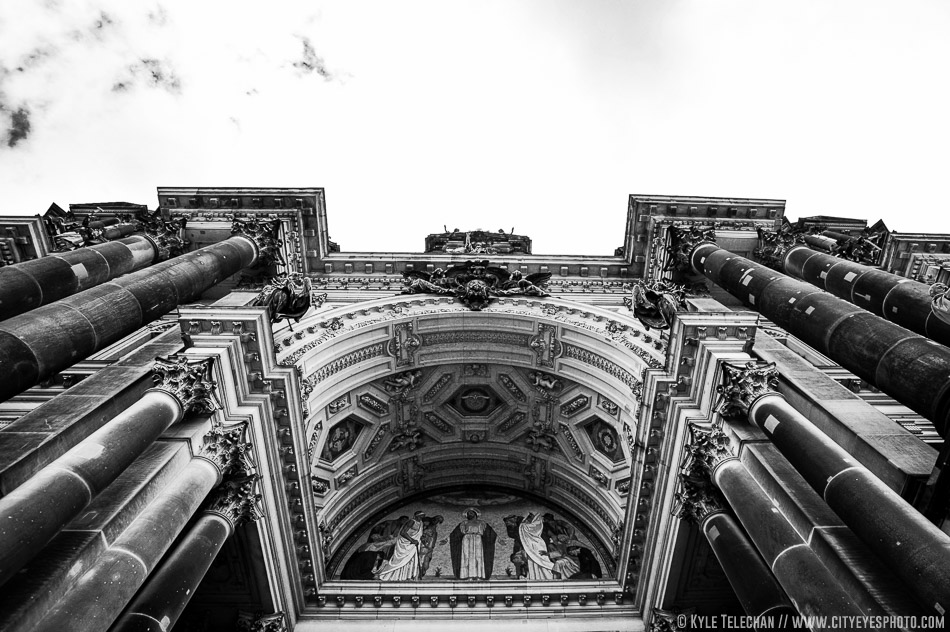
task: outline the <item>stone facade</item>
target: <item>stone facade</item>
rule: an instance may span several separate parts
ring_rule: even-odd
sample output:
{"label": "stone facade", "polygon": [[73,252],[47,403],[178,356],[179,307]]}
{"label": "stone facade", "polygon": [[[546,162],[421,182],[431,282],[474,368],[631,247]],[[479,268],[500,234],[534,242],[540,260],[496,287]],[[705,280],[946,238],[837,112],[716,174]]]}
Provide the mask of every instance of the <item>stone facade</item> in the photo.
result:
{"label": "stone facade", "polygon": [[[67,287],[0,322],[0,352],[17,361],[0,406],[0,629],[132,629],[138,620],[163,619],[183,630],[357,630],[364,620],[565,619],[577,628],[676,628],[681,615],[937,615],[950,605],[945,439],[950,425],[949,350],[930,317],[931,302],[890,296],[905,322],[924,322],[919,331],[840,293],[801,260],[838,256],[857,277],[879,279],[854,253],[880,252],[879,265],[888,268],[901,237],[819,217],[788,225],[781,200],[631,196],[624,244],[611,256],[533,256],[529,236],[456,230],[428,237],[424,254],[348,253],[329,241],[323,191],[319,189],[159,189],[158,211],[122,206],[77,207],[34,221],[0,219],[17,251],[4,258],[4,278],[46,286],[55,257],[120,257],[96,243],[51,255],[53,239],[73,225],[102,225],[97,240],[154,248],[126,274]],[[16,294],[0,286],[0,307],[16,302]],[[836,588],[816,591],[813,578],[826,578]]]}

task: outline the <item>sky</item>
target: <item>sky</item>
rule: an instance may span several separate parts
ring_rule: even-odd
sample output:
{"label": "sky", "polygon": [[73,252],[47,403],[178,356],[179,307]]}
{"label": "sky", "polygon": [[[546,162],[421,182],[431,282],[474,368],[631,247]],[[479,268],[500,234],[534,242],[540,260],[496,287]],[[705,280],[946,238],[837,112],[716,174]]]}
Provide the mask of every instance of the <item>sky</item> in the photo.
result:
{"label": "sky", "polygon": [[126,201],[155,207],[157,186],[257,186],[324,187],[330,235],[345,250],[422,251],[424,235],[448,229],[502,228],[531,236],[536,253],[609,254],[622,243],[629,194],[785,198],[789,218],[823,214],[884,220],[893,231],[950,232],[946,190],[950,172],[950,3],[943,0],[552,0],[248,2],[237,0],[1,0],[0,13],[0,215],[41,215],[51,203]]}

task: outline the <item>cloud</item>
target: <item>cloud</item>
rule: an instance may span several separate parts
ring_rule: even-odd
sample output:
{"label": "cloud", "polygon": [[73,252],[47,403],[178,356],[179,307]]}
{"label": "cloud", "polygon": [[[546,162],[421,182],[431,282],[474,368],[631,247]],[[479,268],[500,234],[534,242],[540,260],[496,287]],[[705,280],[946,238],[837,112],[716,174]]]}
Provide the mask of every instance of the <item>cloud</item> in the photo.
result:
{"label": "cloud", "polygon": [[163,89],[172,94],[180,95],[182,91],[182,83],[180,77],[175,71],[170,61],[151,58],[144,58],[130,65],[119,79],[112,84],[112,92],[125,92],[135,85],[142,84],[150,87]]}
{"label": "cloud", "polygon": [[293,62],[293,66],[299,70],[304,74],[309,74],[316,73],[327,81],[333,81],[333,76],[327,68],[323,59],[318,56],[309,38],[302,36],[298,36],[303,45],[303,57],[298,61]]}
{"label": "cloud", "polygon": [[7,146],[13,148],[28,137],[31,131],[30,111],[27,107],[21,106],[10,114],[9,126],[7,130]]}

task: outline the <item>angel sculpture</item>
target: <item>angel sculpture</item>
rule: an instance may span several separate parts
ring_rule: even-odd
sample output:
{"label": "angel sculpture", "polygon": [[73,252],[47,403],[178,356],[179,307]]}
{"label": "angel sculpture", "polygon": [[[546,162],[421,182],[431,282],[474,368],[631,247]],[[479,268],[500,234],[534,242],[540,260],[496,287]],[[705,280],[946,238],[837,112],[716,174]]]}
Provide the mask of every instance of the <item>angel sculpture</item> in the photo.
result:
{"label": "angel sculpture", "polygon": [[551,277],[551,273],[537,273],[525,276],[520,270],[510,273],[504,268],[489,265],[489,260],[471,260],[446,270],[437,269],[430,273],[418,271],[409,271],[404,273],[406,286],[401,292],[405,294],[428,293],[447,295],[451,294],[474,311],[480,311],[489,304],[494,297],[515,295],[548,296],[542,287]]}
{"label": "angel sculpture", "polygon": [[445,271],[441,268],[436,268],[431,274],[423,271],[408,271],[404,272],[404,282],[406,286],[400,293],[405,294],[428,293],[441,294],[452,294],[453,290],[449,285],[449,281],[446,277]]}
{"label": "angel sculpture", "polygon": [[507,295],[518,294],[543,297],[550,296],[542,288],[553,275],[548,272],[539,272],[525,276],[520,270],[515,270],[507,281],[503,284],[502,289],[499,294]]}
{"label": "angel sculpture", "polygon": [[659,280],[648,283],[639,280],[632,288],[633,294],[631,307],[635,316],[648,330],[652,327],[659,330],[668,329],[672,324],[676,311],[684,306],[685,298],[685,291],[682,287],[664,280]]}
{"label": "angel sculpture", "polygon": [[297,323],[311,307],[311,279],[298,273],[290,274],[282,274],[272,279],[270,284],[266,285],[259,295],[254,299],[252,306],[266,306],[272,324],[285,319],[292,319]]}

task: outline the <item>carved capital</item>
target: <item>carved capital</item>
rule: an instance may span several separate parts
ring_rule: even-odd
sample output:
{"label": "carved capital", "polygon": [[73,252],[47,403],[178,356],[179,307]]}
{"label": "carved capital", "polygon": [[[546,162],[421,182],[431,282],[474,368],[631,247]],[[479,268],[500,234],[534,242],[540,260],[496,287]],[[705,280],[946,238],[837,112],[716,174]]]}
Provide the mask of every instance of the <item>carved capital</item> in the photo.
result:
{"label": "carved capital", "polygon": [[736,458],[729,445],[729,439],[720,428],[704,428],[694,424],[689,424],[691,436],[691,441],[686,447],[688,458],[683,470],[690,473],[690,476],[710,475],[715,468],[724,461]]}
{"label": "carved capital", "polygon": [[623,301],[633,311],[634,315],[648,330],[652,328],[661,330],[670,328],[677,311],[683,311],[686,307],[685,299],[686,295],[686,287],[664,280],[645,281],[639,280],[633,286],[631,299]]}
{"label": "carved capital", "polygon": [[687,620],[686,615],[676,613],[669,611],[665,611],[658,608],[652,608],[649,632],[679,632],[688,629]]}
{"label": "carved capital", "polygon": [[288,632],[286,617],[283,612],[276,612],[276,613],[256,616],[249,613],[239,613],[239,617],[236,628],[238,632]]}
{"label": "carved capital", "polygon": [[805,235],[801,230],[794,228],[790,223],[786,223],[777,231],[771,231],[760,226],[756,228],[759,238],[759,246],[753,250],[753,257],[762,264],[784,273],[784,257],[791,248],[805,243]]}
{"label": "carved capital", "polygon": [[237,528],[247,522],[257,520],[262,516],[257,505],[262,496],[256,493],[259,475],[245,475],[224,481],[212,494],[204,511],[218,515],[230,523],[233,529]]}
{"label": "carved capital", "polygon": [[166,222],[161,216],[161,210],[157,211],[151,214],[143,214],[140,218],[146,237],[151,241],[157,252],[157,261],[162,261],[182,255],[189,242],[181,235],[186,225],[187,217],[177,217]]}
{"label": "carved capital", "polygon": [[931,287],[929,293],[932,299],[931,308],[934,315],[940,320],[949,325],[950,325],[950,287],[942,283],[934,283]]}
{"label": "carved capital", "polygon": [[230,426],[216,425],[204,436],[204,443],[198,456],[212,463],[223,476],[231,474],[247,474],[254,470],[250,457],[252,445],[245,439],[247,427],[247,422],[241,422]]}
{"label": "carved capital", "polygon": [[704,242],[710,242],[715,243],[716,237],[715,232],[712,226],[702,226],[694,224],[674,224],[669,227],[666,248],[667,260],[664,270],[670,270],[688,273],[691,269],[691,258],[694,248]]}
{"label": "carved capital", "polygon": [[682,470],[680,475],[681,488],[675,497],[678,504],[678,518],[699,524],[705,519],[713,514],[725,512],[727,504],[721,493],[715,488],[707,476],[699,468],[692,467]]}
{"label": "carved capital", "polygon": [[184,412],[210,413],[221,408],[214,393],[216,386],[212,377],[213,358],[190,360],[187,356],[173,355],[166,358],[157,357],[153,369],[154,384],[152,389],[164,392],[175,398],[181,406]]}
{"label": "carved capital", "polygon": [[240,218],[233,218],[231,235],[241,235],[253,241],[258,248],[259,252],[257,263],[265,266],[277,263],[285,266],[280,250],[283,243],[279,238],[280,220],[277,216],[271,215],[265,219],[256,217]]}
{"label": "carved capital", "polygon": [[725,417],[740,417],[748,415],[751,406],[756,400],[765,395],[778,392],[778,373],[774,363],[762,366],[758,366],[755,362],[748,362],[743,367],[723,363],[723,383],[716,388],[722,399],[717,411]]}

